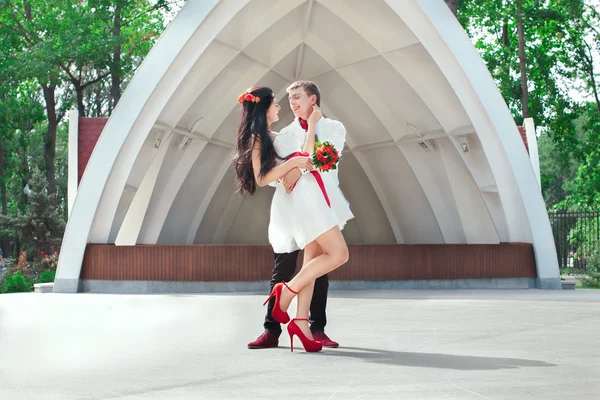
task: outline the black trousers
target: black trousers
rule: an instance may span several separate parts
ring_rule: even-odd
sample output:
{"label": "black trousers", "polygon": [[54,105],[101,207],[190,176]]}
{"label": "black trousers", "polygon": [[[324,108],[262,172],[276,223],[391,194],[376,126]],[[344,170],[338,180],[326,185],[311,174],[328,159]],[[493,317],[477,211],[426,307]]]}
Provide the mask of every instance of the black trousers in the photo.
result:
{"label": "black trousers", "polygon": [[[314,332],[324,331],[326,323],[326,307],[329,283],[327,273],[316,280],[310,308],[310,317],[311,331]],[[274,259],[274,267],[270,284],[270,290],[272,290],[275,284],[283,281],[287,282],[291,280],[295,272],[299,251],[295,251],[291,253],[275,254]],[[281,335],[282,330],[279,322],[274,319],[271,314],[275,303],[275,298],[272,298],[268,304],[267,313],[265,318],[264,327],[277,337]]]}

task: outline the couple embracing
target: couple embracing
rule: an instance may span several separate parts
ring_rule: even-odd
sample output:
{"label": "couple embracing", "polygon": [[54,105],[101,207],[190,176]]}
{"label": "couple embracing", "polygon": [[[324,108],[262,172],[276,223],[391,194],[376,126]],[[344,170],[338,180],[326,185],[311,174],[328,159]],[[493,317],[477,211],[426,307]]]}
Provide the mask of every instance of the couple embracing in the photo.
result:
{"label": "couple embracing", "polygon": [[[320,108],[321,95],[316,84],[309,81],[298,81],[288,87],[289,103],[295,117],[294,121],[277,134],[271,131],[271,125],[279,120],[280,107],[271,88],[265,87],[254,87],[241,94],[238,100],[242,105],[234,162],[237,189],[243,195],[250,196],[254,194],[257,186],[271,185],[276,187],[271,207],[268,237],[275,254],[275,265],[272,276],[268,310],[264,325],[265,331],[257,340],[249,344],[248,348],[261,348],[276,347],[281,330],[280,324],[286,324],[293,351],[293,337],[298,336],[306,352],[318,352],[325,346],[337,348],[338,344],[325,335],[328,274],[348,261],[348,249],[341,232],[347,221],[354,217],[338,185],[337,169],[326,171],[315,167],[312,157],[316,141],[329,142],[341,156],[344,145],[346,132],[342,123],[323,117]],[[298,297],[295,318],[289,319],[288,308],[294,297]],[[304,250],[302,267],[296,276],[294,274],[299,250]]]}

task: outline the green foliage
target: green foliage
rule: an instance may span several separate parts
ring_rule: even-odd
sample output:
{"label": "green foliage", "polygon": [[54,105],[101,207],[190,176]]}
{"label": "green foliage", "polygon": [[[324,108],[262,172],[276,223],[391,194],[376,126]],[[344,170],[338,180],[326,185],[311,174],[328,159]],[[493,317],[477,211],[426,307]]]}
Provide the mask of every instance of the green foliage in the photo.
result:
{"label": "green foliage", "polygon": [[46,270],[42,272],[39,279],[37,283],[47,283],[54,282],[56,271],[48,270]]}
{"label": "green foliage", "polygon": [[33,288],[33,284],[30,280],[26,278],[22,272],[17,272],[15,273],[9,272],[3,277],[2,284],[0,291],[2,293],[31,292]]}
{"label": "green foliage", "polygon": [[[522,15],[528,100],[527,111],[541,132],[539,144],[543,194],[548,208],[558,209],[583,210],[599,206],[600,180],[599,154],[600,132],[600,102],[597,97],[597,74],[595,61],[598,57],[600,34],[600,19],[598,11],[588,2],[581,0],[488,0],[484,1],[460,1],[458,19],[470,35],[497,84],[517,124],[523,124],[523,98],[520,62],[518,50],[517,5],[522,5]],[[581,97],[590,96],[596,102],[584,104],[572,97],[574,90]]]}
{"label": "green foliage", "polygon": [[571,150],[570,154],[562,154],[567,151],[559,151],[560,144],[554,143],[555,153],[543,154],[540,150],[540,163],[545,167],[552,166],[545,173],[550,176],[556,181],[560,181],[563,189],[562,196],[546,199],[552,201],[553,209],[559,209],[582,212],[600,209],[600,115],[594,103],[588,103],[582,110],[576,125],[575,135],[573,140],[575,143]]}
{"label": "green foliage", "polygon": [[48,254],[42,252],[32,260],[28,259],[27,253],[21,252],[16,263],[13,259],[5,259],[6,270],[3,277],[0,273],[0,293],[5,293],[28,292],[32,290],[34,283],[46,283],[54,281],[57,267],[58,253]]}
{"label": "green foliage", "polygon": [[[41,251],[51,252],[58,249],[67,214],[67,191],[68,127],[64,120],[66,111],[76,106],[84,116],[104,116],[110,114],[116,102],[115,93],[120,94],[142,61],[166,26],[165,16],[183,6],[184,0],[69,0],[48,2],[44,0],[0,0],[0,123],[0,193],[3,217],[0,226],[2,237],[14,237],[17,232],[29,254],[37,254]],[[56,197],[48,197],[40,187],[53,190],[56,185]],[[26,184],[34,193],[29,197],[23,193]],[[39,181],[38,170],[46,178],[47,184]],[[49,170],[48,165],[54,165],[54,173]]]}
{"label": "green foliage", "polygon": [[585,111],[587,119],[584,125],[585,137],[581,142],[580,164],[577,172],[577,176],[573,185],[573,193],[568,200],[567,204],[574,206],[600,207],[600,112],[589,103]]}
{"label": "green foliage", "polygon": [[555,209],[557,204],[561,203],[571,193],[572,187],[571,183],[577,174],[579,164],[577,160],[573,158],[562,158],[557,156],[557,145],[547,133],[542,133],[538,138],[538,145],[540,168],[542,191],[545,202],[548,209]]}
{"label": "green foliage", "polygon": [[[529,116],[533,118],[537,125],[549,128],[556,134],[567,135],[571,131],[574,105],[565,90],[560,87],[561,72],[570,70],[572,66],[563,63],[571,61],[563,54],[569,54],[574,51],[573,45],[583,40],[583,33],[569,28],[582,18],[584,0],[552,0],[543,2],[536,0],[488,0],[486,1],[462,1],[459,18],[474,40],[475,44],[493,76],[518,125],[523,124],[521,80],[518,49],[517,16],[517,4],[522,3],[523,12],[526,70],[528,82]],[[569,40],[565,40],[565,35],[569,36]]]}
{"label": "green foliage", "polygon": [[587,287],[600,288],[600,246],[597,246],[594,250],[587,254],[587,263],[586,268],[583,274],[576,276],[581,282],[583,286]]}
{"label": "green foliage", "polygon": [[20,237],[24,250],[33,254],[40,251],[48,253],[53,253],[59,250],[65,226],[63,216],[60,210],[60,206],[56,205],[55,194],[49,195],[47,189],[47,183],[44,175],[39,169],[34,168],[28,188],[30,192],[23,213],[19,209],[15,215],[0,217],[0,225],[5,232],[11,229],[16,231]]}

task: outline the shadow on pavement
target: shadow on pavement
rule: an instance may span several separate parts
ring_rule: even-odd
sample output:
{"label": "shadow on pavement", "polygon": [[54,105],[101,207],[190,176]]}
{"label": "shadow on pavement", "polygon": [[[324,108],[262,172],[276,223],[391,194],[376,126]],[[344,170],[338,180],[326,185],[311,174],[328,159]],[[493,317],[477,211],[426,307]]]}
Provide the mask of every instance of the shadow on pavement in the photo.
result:
{"label": "shadow on pavement", "polygon": [[352,347],[344,347],[337,349],[325,349],[320,355],[328,357],[347,357],[361,359],[365,361],[391,365],[414,367],[435,368],[462,370],[488,370],[511,369],[523,367],[552,367],[557,365],[541,361],[511,358],[504,358],[477,356],[467,356],[433,353],[400,352],[375,349]]}

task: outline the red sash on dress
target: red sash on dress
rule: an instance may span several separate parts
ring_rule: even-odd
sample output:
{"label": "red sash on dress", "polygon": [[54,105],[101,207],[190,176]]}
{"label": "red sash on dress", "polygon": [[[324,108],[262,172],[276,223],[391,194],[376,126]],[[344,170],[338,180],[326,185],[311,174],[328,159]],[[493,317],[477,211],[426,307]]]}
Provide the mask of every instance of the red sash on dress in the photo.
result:
{"label": "red sash on dress", "polygon": [[[310,172],[314,177],[318,184],[322,192],[324,198],[328,206],[331,208],[330,201],[328,196],[321,176],[319,172],[315,170],[311,170]],[[287,160],[292,159],[292,158],[301,156],[308,157],[309,155],[308,153],[296,152],[287,157]]]}

